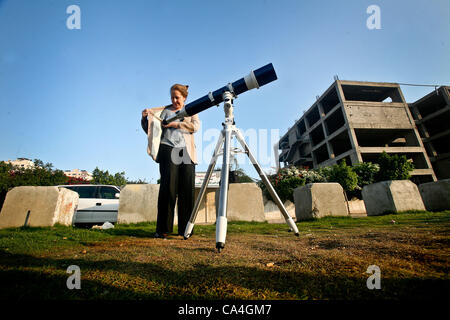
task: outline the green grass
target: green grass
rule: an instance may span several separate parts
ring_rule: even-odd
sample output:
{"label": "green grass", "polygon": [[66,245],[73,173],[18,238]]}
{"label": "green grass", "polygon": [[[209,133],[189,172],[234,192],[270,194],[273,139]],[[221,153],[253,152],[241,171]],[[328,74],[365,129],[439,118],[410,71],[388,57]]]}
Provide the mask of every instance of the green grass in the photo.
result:
{"label": "green grass", "polygon": [[[374,217],[351,218],[347,217],[330,217],[297,223],[301,237],[295,237],[284,224],[229,222],[225,249],[219,254],[215,249],[215,225],[196,225],[194,235],[188,241],[172,234],[167,240],[154,239],[155,223],[120,225],[108,230],[83,229],[61,226],[45,228],[20,228],[0,230],[0,298],[21,299],[284,299],[430,299],[447,297],[448,287],[450,211],[440,212],[412,212]],[[378,265],[381,270],[381,290],[368,290],[365,283],[369,276],[366,272],[368,265]],[[66,271],[71,264],[81,268],[81,290],[68,290],[65,284],[69,275]]]}

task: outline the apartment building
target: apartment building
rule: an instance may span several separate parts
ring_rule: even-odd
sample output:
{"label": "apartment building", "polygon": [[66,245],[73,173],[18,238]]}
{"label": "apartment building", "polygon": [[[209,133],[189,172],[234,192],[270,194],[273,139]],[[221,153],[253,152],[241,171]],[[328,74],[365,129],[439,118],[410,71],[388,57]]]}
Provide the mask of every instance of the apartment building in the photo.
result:
{"label": "apartment building", "polygon": [[438,88],[422,98],[408,105],[414,118],[419,132],[437,178],[440,179],[450,179],[450,86],[443,86]]}
{"label": "apartment building", "polygon": [[89,181],[93,179],[92,174],[85,170],[74,169],[72,170],[65,170],[64,173],[66,176],[71,177],[77,178],[81,178],[85,180]]}
{"label": "apartment building", "polygon": [[25,158],[18,158],[15,160],[9,160],[5,161],[5,163],[9,163],[15,167],[19,167],[25,169],[31,169],[35,167],[34,163],[31,159]]}
{"label": "apartment building", "polygon": [[404,155],[414,164],[415,169],[412,173],[412,178],[417,184],[437,180],[434,172],[408,105],[398,84],[394,83],[367,82],[336,80],[316,101],[288,131],[279,141],[279,148],[281,152],[279,159],[280,164],[316,168],[335,164],[345,159],[348,165],[352,165],[363,162],[375,162],[380,154],[384,151],[390,154],[397,154]]}

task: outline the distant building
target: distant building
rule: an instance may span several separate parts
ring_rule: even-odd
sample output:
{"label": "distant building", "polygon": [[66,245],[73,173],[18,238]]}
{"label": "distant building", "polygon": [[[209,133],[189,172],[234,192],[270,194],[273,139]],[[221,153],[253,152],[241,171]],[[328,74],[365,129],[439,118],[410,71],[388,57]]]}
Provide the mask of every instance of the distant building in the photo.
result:
{"label": "distant building", "polygon": [[80,178],[89,181],[93,179],[92,174],[85,170],[74,169],[72,170],[65,170],[64,173],[66,176],[76,178]]}
{"label": "distant building", "polygon": [[436,175],[438,179],[450,179],[450,86],[442,86],[413,103],[408,105],[414,118],[424,145]]}
{"label": "distant building", "polygon": [[[363,82],[336,80],[288,131],[279,141],[279,148],[282,152],[279,156],[279,162],[284,164],[315,168],[333,165],[344,159],[350,165],[365,162],[375,162],[380,154],[384,151],[389,154],[405,155],[414,165],[415,169],[412,173],[412,180],[417,183],[435,181],[436,177],[429,158],[409,107],[404,98],[399,85],[395,83]],[[444,131],[448,134],[448,116]],[[444,109],[448,111],[448,99]]]}
{"label": "distant building", "polygon": [[31,169],[35,167],[34,163],[31,159],[25,158],[18,158],[15,160],[9,160],[4,162],[9,163],[12,165],[12,166],[27,169]]}

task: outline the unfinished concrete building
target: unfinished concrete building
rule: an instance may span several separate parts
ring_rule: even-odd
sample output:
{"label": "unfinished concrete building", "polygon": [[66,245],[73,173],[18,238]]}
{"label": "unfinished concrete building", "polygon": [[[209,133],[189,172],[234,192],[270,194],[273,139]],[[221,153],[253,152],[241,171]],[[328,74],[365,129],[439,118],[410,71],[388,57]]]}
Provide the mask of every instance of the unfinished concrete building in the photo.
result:
{"label": "unfinished concrete building", "polygon": [[436,181],[435,175],[414,121],[399,85],[394,83],[361,82],[336,80],[316,101],[279,141],[279,148],[281,152],[279,158],[280,164],[314,168],[332,165],[346,159],[347,164],[352,165],[363,162],[376,162],[380,154],[384,151],[390,154],[397,154],[404,155],[413,162],[415,169],[412,173],[412,179],[417,183]]}
{"label": "unfinished concrete building", "polygon": [[438,179],[450,179],[450,86],[442,86],[417,101],[413,103],[409,104],[410,109],[415,121],[424,145],[436,175]]}

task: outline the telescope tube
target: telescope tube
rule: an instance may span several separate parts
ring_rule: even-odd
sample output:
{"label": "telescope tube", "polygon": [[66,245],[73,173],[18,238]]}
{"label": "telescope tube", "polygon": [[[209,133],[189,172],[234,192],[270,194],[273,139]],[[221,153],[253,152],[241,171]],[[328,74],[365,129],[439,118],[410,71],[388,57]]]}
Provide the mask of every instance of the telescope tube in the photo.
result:
{"label": "telescope tube", "polygon": [[272,64],[270,63],[256,70],[252,71],[246,76],[240,79],[202,97],[186,105],[182,109],[178,111],[171,117],[163,121],[164,125],[168,123],[185,117],[194,115],[222,102],[223,102],[223,93],[228,91],[237,96],[242,93],[255,88],[260,89],[258,88],[278,79]]}

